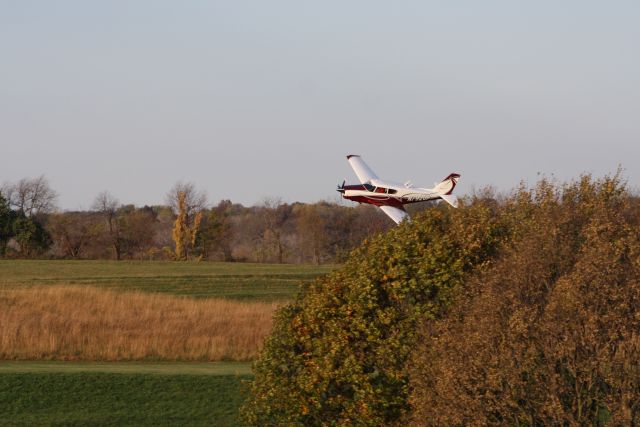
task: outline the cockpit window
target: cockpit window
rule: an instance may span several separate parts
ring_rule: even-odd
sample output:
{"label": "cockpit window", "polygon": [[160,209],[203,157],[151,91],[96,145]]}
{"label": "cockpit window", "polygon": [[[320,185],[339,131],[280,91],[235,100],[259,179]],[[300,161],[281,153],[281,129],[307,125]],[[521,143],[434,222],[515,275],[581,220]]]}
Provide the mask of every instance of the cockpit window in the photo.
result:
{"label": "cockpit window", "polygon": [[397,190],[393,189],[388,189],[388,193],[391,194],[396,194],[397,192]]}
{"label": "cockpit window", "polygon": [[377,187],[375,191],[377,193],[386,193],[386,189],[382,187]]}
{"label": "cockpit window", "polygon": [[373,192],[375,189],[375,187],[369,184],[363,184],[363,185],[367,191]]}

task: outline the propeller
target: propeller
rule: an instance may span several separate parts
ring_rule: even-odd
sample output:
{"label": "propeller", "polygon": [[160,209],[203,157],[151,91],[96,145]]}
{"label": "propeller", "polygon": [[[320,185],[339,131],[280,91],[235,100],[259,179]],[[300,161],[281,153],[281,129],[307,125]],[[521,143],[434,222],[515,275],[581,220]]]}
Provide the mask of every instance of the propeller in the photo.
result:
{"label": "propeller", "polygon": [[337,191],[343,193],[344,193],[344,189],[346,182],[346,180],[343,180],[342,184],[337,186]]}

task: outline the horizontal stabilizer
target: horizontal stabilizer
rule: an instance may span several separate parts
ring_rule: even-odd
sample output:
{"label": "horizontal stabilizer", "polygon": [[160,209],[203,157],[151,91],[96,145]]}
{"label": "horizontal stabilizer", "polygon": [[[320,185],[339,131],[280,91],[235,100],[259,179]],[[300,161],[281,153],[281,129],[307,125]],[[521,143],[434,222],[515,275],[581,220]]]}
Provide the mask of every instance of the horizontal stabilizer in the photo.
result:
{"label": "horizontal stabilizer", "polygon": [[446,202],[455,208],[459,207],[458,206],[458,201],[457,197],[449,194],[441,194],[440,197],[441,198]]}

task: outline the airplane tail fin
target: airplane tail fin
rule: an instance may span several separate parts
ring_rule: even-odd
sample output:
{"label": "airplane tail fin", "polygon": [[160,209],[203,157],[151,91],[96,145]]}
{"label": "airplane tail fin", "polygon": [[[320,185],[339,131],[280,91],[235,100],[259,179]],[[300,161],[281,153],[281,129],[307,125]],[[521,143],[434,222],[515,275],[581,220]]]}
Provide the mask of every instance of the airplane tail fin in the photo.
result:
{"label": "airplane tail fin", "polygon": [[458,206],[458,202],[456,197],[452,195],[452,193],[460,177],[460,175],[456,173],[451,173],[442,181],[434,187],[434,190],[439,193],[440,197],[446,202],[450,204],[451,206],[456,207]]}

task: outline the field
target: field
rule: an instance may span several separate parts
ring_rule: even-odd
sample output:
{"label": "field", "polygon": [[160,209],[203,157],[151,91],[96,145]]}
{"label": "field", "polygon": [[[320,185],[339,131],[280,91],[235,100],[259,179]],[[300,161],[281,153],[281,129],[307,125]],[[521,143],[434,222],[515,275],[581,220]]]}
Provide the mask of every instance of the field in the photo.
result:
{"label": "field", "polygon": [[193,361],[251,360],[255,358],[272,326],[272,317],[279,304],[275,302],[243,301],[220,299],[192,298],[154,293],[120,291],[75,285],[54,285],[43,287],[32,287],[0,291],[0,360],[70,360],[103,361],[140,360]]}
{"label": "field", "polygon": [[239,425],[238,408],[242,401],[245,386],[243,382],[251,378],[249,365],[229,364],[201,365],[173,364],[153,365],[117,364],[109,365],[38,363],[0,364],[0,425],[26,425],[35,426],[58,425],[155,425],[230,426]]}
{"label": "field", "polygon": [[109,288],[118,290],[165,293],[196,298],[222,298],[244,300],[275,301],[288,299],[293,296],[302,282],[311,281],[317,277],[330,271],[334,266],[288,265],[237,263],[221,263],[203,262],[199,263],[110,261],[78,261],[0,260],[0,290],[21,287],[63,284],[68,285],[89,285],[93,287]]}
{"label": "field", "polygon": [[[0,425],[238,425],[238,406],[243,400],[243,381],[251,378],[250,361],[269,329],[273,310],[295,294],[300,285],[330,271],[332,267],[222,263],[125,262],[89,261],[17,261],[0,261],[0,346],[4,360],[0,362]],[[202,360],[208,363],[172,362],[168,360]],[[242,360],[246,362],[214,362],[210,360]],[[248,331],[254,333],[246,341]]]}

